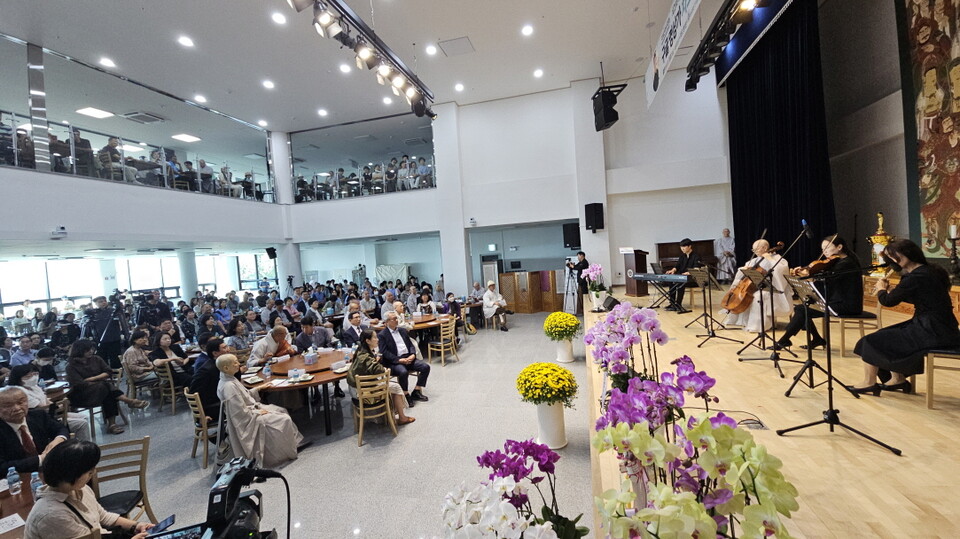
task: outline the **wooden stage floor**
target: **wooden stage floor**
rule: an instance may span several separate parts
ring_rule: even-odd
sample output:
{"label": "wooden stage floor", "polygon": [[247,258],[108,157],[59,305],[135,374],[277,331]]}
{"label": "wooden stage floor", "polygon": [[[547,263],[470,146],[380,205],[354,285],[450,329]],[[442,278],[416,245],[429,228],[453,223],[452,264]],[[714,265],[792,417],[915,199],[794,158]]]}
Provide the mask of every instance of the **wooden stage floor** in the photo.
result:
{"label": "wooden stage floor", "polygon": [[[960,504],[958,498],[960,475],[960,372],[937,371],[935,410],[925,408],[925,376],[919,375],[917,394],[882,393],[880,397],[866,396],[856,399],[840,387],[834,394],[841,421],[903,451],[901,457],[837,426],[832,433],[825,424],[778,437],[775,430],[819,420],[827,406],[827,385],[811,389],[799,384],[788,399],[784,394],[801,364],[782,363],[786,378],[781,379],[770,361],[738,362],[736,352],[743,346],[714,338],[699,348],[703,326],[683,327],[703,312],[698,291],[697,310],[681,315],[660,309],[660,320],[671,341],[660,349],[661,366],[684,353],[694,359],[696,366],[718,380],[712,393],[721,399],[716,407],[739,421],[757,415],[767,429],[752,431],[756,439],[784,462],[784,475],[798,487],[800,508],[788,523],[788,530],[797,537],[960,537]],[[857,356],[840,357],[838,332],[834,323],[833,348],[834,374],[845,383],[858,384],[862,376],[862,363]],[[618,479],[614,459],[594,457],[594,492],[611,488]],[[739,329],[731,329],[717,334],[747,341],[754,336]],[[594,375],[590,382],[595,420],[600,377]],[[904,315],[883,311],[885,326],[907,319]],[[742,357],[766,357],[770,353],[751,347]],[[796,353],[804,360],[806,352],[797,347],[805,338],[802,332],[794,341]],[[647,306],[652,298],[629,298],[634,305]],[[860,334],[848,330],[848,346],[852,348]],[[825,366],[825,351],[814,351],[814,358]],[[588,328],[598,315],[586,313]],[[721,295],[715,292],[714,305],[718,311]],[[623,301],[622,287],[613,293]],[[817,371],[816,383],[825,377]],[[597,537],[602,536],[596,523]]]}

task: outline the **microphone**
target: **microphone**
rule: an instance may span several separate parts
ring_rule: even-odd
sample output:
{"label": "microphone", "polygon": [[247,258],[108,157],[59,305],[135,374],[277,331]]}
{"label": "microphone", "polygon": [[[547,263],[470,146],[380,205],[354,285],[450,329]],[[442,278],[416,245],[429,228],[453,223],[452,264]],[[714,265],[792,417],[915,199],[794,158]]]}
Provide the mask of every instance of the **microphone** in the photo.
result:
{"label": "microphone", "polygon": [[808,239],[813,239],[814,235],[807,222],[804,218],[801,221],[803,228],[804,233]]}

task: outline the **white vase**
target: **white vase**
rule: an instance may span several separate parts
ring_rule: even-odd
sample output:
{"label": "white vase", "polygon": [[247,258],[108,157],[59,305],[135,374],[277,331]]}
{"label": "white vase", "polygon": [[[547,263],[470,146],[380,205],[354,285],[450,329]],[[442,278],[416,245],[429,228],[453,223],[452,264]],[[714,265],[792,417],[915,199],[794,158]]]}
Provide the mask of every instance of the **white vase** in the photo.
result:
{"label": "white vase", "polygon": [[564,416],[564,408],[562,403],[554,404],[541,404],[537,405],[538,424],[538,443],[547,445],[551,449],[559,449],[567,446],[567,441],[565,433]]}
{"label": "white vase", "polygon": [[592,292],[592,290],[589,294],[594,307],[592,312],[603,312],[603,303],[607,295],[607,291]]}
{"label": "white vase", "polygon": [[571,363],[574,361],[572,345],[572,340],[566,338],[565,340],[557,341],[557,353],[556,362],[561,363]]}

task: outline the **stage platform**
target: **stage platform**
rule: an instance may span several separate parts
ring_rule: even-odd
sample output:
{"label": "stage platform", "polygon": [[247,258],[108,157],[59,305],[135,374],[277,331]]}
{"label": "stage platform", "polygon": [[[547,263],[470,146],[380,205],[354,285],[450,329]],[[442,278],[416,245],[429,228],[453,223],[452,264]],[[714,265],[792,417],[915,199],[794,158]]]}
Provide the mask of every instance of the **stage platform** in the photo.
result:
{"label": "stage platform", "polygon": [[[699,368],[718,380],[712,392],[721,401],[710,409],[724,412],[739,421],[757,416],[766,428],[752,431],[756,439],[784,462],[783,473],[798,488],[800,508],[789,521],[788,529],[795,537],[935,537],[954,538],[960,536],[960,505],[958,501],[960,474],[960,372],[936,371],[936,409],[928,410],[925,405],[925,376],[919,375],[917,393],[883,392],[880,397],[866,396],[856,399],[840,387],[835,393],[835,407],[840,410],[840,420],[903,451],[902,457],[838,427],[832,433],[825,424],[778,437],[775,430],[819,420],[827,406],[827,385],[811,389],[799,384],[790,397],[784,395],[801,364],[782,363],[786,378],[780,378],[771,361],[739,362],[736,352],[743,346],[714,338],[699,348],[703,326],[683,327],[701,313],[700,291],[688,290],[688,296],[697,294],[697,309],[684,315],[658,309],[662,325],[671,340],[659,350],[661,368],[677,357],[688,354]],[[618,486],[621,478],[613,453],[598,455],[592,450],[593,494]],[[840,357],[837,324],[833,324],[833,359],[835,376],[846,384],[859,384],[863,365],[857,356]],[[599,410],[602,374],[590,367],[589,376],[591,432]],[[613,291],[619,300],[629,299],[634,305],[647,306],[653,298],[625,298],[621,286]],[[746,341],[755,336],[738,328],[717,333]],[[883,321],[886,326],[907,319],[905,315],[884,310]],[[741,357],[766,357],[769,353],[751,347]],[[806,352],[798,348],[805,338],[803,332],[794,341],[794,351],[804,360]],[[860,333],[848,330],[848,346],[852,348]],[[817,350],[813,357],[825,367],[825,351]],[[590,327],[600,314],[587,312],[586,327]],[[598,538],[603,536],[594,510],[594,529]],[[715,291],[714,305],[717,310],[722,294]],[[824,380],[817,371],[815,382]],[[588,346],[587,361],[593,361]]]}

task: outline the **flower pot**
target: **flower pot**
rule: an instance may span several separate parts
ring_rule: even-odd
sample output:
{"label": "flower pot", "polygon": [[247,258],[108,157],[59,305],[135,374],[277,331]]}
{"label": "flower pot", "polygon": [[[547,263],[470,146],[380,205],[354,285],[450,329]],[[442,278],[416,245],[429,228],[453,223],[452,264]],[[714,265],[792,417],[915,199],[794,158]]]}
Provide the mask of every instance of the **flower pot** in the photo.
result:
{"label": "flower pot", "polygon": [[595,312],[604,312],[603,304],[607,296],[608,295],[606,291],[599,291],[597,292],[590,292],[589,294],[594,307],[592,311]]}
{"label": "flower pot", "polygon": [[567,441],[565,433],[564,416],[564,409],[562,404],[558,403],[554,404],[537,404],[538,426],[539,431],[537,442],[546,445],[551,449],[559,449],[567,446]]}
{"label": "flower pot", "polygon": [[621,472],[625,473],[630,481],[633,490],[636,496],[633,506],[637,509],[642,509],[646,507],[648,498],[647,487],[647,478],[649,473],[653,471],[651,466],[647,471],[634,457],[626,460],[621,460],[620,465]]}
{"label": "flower pot", "polygon": [[557,341],[557,353],[556,362],[561,363],[570,363],[574,361],[572,345],[572,340],[566,338],[565,340]]}

